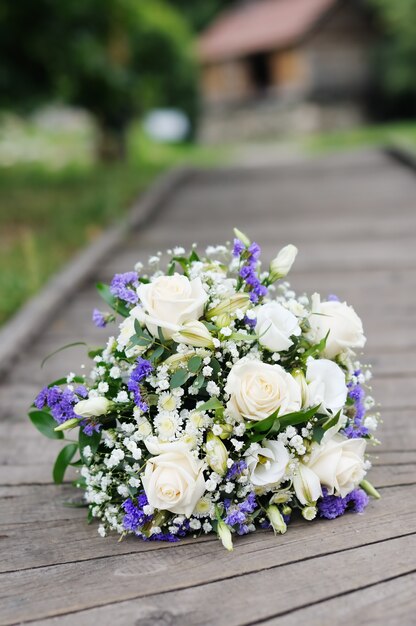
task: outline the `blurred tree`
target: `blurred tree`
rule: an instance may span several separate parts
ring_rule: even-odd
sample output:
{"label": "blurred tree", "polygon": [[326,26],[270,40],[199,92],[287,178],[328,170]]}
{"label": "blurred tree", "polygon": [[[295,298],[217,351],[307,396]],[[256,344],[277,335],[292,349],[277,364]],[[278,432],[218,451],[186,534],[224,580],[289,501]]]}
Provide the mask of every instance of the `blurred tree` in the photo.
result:
{"label": "blurred tree", "polygon": [[386,116],[394,115],[409,116],[415,116],[416,110],[416,0],[368,0],[369,4],[374,7],[378,16],[383,36],[380,40],[376,56],[377,91],[384,99],[382,114]]}
{"label": "blurred tree", "polygon": [[102,132],[99,153],[104,158],[123,157],[125,129],[134,115],[157,106],[175,106],[181,108],[194,120],[196,107],[196,73],[191,51],[191,36],[186,23],[176,10],[161,0],[142,2],[135,0],[72,0],[61,2],[54,0],[0,0],[0,108],[27,109],[51,99],[57,99],[84,107],[94,115]]}
{"label": "blurred tree", "polygon": [[189,0],[169,0],[169,4],[180,10],[181,14],[187,19],[193,29],[198,32],[207,26],[215,17],[218,13],[226,9],[233,4],[235,4],[237,0],[199,0],[191,3]]}

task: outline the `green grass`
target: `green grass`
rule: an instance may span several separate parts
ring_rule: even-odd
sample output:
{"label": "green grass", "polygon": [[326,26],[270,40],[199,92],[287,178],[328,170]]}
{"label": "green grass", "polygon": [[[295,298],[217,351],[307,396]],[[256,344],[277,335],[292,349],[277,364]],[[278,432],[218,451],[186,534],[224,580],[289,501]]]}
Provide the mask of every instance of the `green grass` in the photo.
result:
{"label": "green grass", "polygon": [[393,145],[416,151],[416,122],[400,122],[381,125],[366,126],[350,130],[330,132],[314,135],[304,140],[302,144],[308,153],[317,154],[321,154],[327,152],[368,147],[389,146]]}
{"label": "green grass", "polygon": [[[94,165],[90,159],[71,160],[59,168],[46,159],[18,165],[0,167],[0,323],[4,322],[32,295],[79,249],[99,236],[106,227],[121,217],[136,196],[146,188],[158,174],[172,166],[188,162],[200,165],[208,165],[214,162],[214,151],[186,145],[174,146],[155,145],[144,139],[136,127],[129,136],[129,157],[126,163],[108,166]],[[80,141],[80,150],[84,147]]]}

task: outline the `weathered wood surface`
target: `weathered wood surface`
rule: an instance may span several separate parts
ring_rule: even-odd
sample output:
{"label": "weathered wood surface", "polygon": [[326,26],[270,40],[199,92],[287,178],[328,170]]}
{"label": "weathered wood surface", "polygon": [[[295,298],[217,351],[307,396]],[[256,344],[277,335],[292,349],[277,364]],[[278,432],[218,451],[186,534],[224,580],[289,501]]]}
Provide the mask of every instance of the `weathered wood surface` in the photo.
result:
{"label": "weathered wood surface", "polygon": [[121,248],[96,269],[94,279],[109,279],[112,273],[129,269],[133,264],[160,249],[199,241],[202,246],[232,237],[232,225],[237,225],[262,244],[266,261],[288,241],[296,244],[301,250],[290,281],[297,292],[316,290],[324,294],[335,293],[355,306],[364,320],[368,341],[366,353],[374,371],[373,394],[383,406],[382,446],[374,449],[371,478],[384,498],[371,504],[363,516],[348,515],[336,521],[294,522],[286,535],[276,538],[265,531],[236,541],[235,551],[228,555],[213,537],[186,540],[175,546],[99,537],[94,526],[85,524],[85,510],[64,506],[81,495],[68,484],[58,487],[51,484],[51,464],[61,444],[43,438],[26,420],[26,411],[39,387],[51,378],[75,369],[87,359],[82,346],[59,354],[40,369],[41,358],[67,341],[82,340],[97,346],[106,334],[90,325],[91,308],[99,303],[91,281],[56,314],[46,331],[28,347],[0,386],[0,549],[0,624],[134,624],[138,626],[248,625],[261,623],[275,626],[343,624],[405,626],[415,623],[416,520],[416,372],[414,319],[416,311],[416,178],[411,171],[376,152],[339,156],[274,168],[196,172],[189,176],[145,229],[130,234]]}

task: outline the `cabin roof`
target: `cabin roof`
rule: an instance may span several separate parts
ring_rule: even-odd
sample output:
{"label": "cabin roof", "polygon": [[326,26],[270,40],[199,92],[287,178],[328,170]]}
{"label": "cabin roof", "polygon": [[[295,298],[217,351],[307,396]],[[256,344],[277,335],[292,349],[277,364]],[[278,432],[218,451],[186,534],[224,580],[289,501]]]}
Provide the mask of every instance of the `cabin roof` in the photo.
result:
{"label": "cabin roof", "polygon": [[337,0],[258,0],[254,2],[245,2],[221,14],[201,35],[198,41],[198,51],[200,60],[205,63],[219,61],[291,45],[295,43],[309,32],[320,18],[324,16],[331,8],[337,4]]}

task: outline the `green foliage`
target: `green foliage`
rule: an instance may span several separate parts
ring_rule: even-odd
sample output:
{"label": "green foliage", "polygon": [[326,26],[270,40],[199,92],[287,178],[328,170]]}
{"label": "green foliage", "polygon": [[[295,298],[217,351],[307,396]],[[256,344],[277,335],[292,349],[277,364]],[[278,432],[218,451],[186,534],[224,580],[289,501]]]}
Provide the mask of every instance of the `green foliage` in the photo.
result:
{"label": "green foliage", "polygon": [[199,0],[191,3],[189,0],[169,0],[169,4],[177,8],[186,19],[194,30],[199,31],[207,26],[217,15],[217,14],[226,9],[236,2],[233,0]]}
{"label": "green foliage", "polygon": [[73,458],[78,449],[78,444],[74,443],[70,443],[64,447],[58,455],[55,462],[53,469],[53,479],[56,484],[62,484],[66,470]]}
{"label": "green foliage", "polygon": [[63,432],[57,432],[54,430],[57,425],[57,423],[49,413],[45,411],[33,411],[29,413],[29,417],[31,421],[36,428],[40,432],[45,436],[51,439],[63,439],[64,437]]}
{"label": "green foliage", "polygon": [[416,76],[415,72],[416,56],[416,4],[415,0],[368,0],[370,6],[374,8],[384,35],[380,40],[377,57],[378,70],[377,75],[381,84],[387,96],[399,98],[405,98],[409,100],[409,113],[416,113]]}
{"label": "green foliage", "polygon": [[72,0],[66,3],[53,0],[27,0],[23,2],[6,1],[0,5],[0,108],[30,107],[46,100],[56,98],[82,106],[92,112],[102,126],[122,132],[136,113],[157,106],[175,106],[185,109],[192,117],[195,113],[195,69],[190,50],[190,35],[186,23],[176,11],[161,0],[142,2],[135,0]]}

